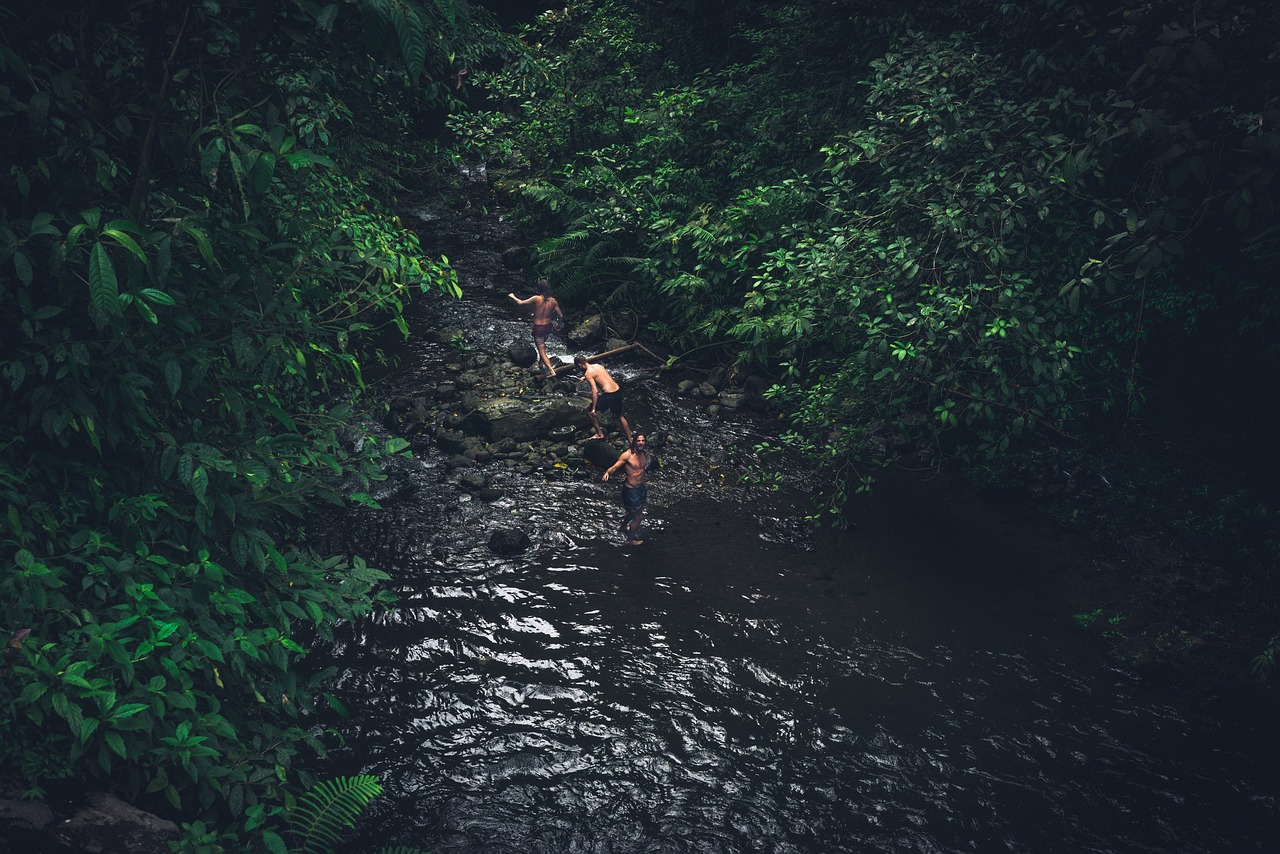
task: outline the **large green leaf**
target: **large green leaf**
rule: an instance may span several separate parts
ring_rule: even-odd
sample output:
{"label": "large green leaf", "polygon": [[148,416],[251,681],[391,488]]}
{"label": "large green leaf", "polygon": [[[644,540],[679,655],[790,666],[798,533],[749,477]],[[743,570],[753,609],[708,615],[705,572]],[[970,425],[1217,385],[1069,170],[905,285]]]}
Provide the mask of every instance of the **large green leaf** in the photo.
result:
{"label": "large green leaf", "polygon": [[102,243],[96,243],[90,253],[89,273],[90,307],[100,323],[119,315],[120,311],[118,287],[116,274],[110,258]]}

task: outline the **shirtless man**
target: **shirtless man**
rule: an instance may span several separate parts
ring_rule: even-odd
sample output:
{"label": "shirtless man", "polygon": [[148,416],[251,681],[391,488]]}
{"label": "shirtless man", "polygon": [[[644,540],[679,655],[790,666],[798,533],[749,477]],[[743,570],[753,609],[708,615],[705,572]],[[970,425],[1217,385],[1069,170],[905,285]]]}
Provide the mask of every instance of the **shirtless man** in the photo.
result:
{"label": "shirtless man", "polygon": [[632,436],[629,424],[622,412],[622,403],[623,393],[608,371],[601,365],[588,362],[586,358],[580,354],[575,357],[574,362],[577,367],[583,370],[584,378],[590,385],[591,400],[585,408],[595,430],[592,439],[604,439],[606,435],[601,428],[597,412],[602,411],[614,411],[627,441],[631,442]]}
{"label": "shirtless man", "polygon": [[[547,336],[557,327],[563,323],[564,315],[555,297],[551,295],[550,285],[546,278],[540,278],[537,283],[535,294],[522,300],[509,292],[507,296],[519,305],[534,304],[532,335],[540,361],[546,365],[548,372],[543,378],[555,376],[555,368],[548,357],[545,346]],[[556,317],[556,321],[552,321],[553,313]]]}
{"label": "shirtless man", "polygon": [[631,442],[630,447],[621,454],[618,459],[602,476],[602,481],[608,481],[610,477],[618,468],[623,467],[624,473],[621,490],[625,514],[621,525],[629,543],[638,545],[644,542],[638,537],[647,501],[647,488],[646,475],[650,462],[644,434],[637,434]]}

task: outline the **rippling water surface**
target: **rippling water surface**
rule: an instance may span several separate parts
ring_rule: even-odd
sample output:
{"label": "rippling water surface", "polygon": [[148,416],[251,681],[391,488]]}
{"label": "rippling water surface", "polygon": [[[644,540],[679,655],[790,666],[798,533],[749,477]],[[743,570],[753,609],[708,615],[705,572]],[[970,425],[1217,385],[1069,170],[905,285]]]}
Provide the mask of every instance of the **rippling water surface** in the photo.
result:
{"label": "rippling water surface", "polygon": [[[386,785],[359,850],[391,843],[444,852],[1075,852],[1227,852],[1272,850],[1279,828],[1273,726],[1207,697],[1182,696],[1097,664],[1098,654],[1073,626],[1071,581],[1095,570],[1057,533],[1004,518],[944,479],[892,476],[861,509],[852,531],[796,532],[797,495],[752,492],[735,483],[736,452],[758,440],[760,424],[716,421],[682,404],[638,361],[610,364],[627,383],[641,428],[675,436],[652,483],[648,538],[642,547],[623,546],[616,530],[620,509],[613,489],[592,479],[553,481],[495,475],[507,496],[491,505],[472,500],[453,486],[447,467],[427,453],[416,465],[417,493],[393,508],[357,519],[351,535],[396,577],[402,608],[358,627],[334,651],[352,715],[343,769],[376,772]],[[429,307],[434,320],[465,324],[483,347],[528,329],[499,299],[513,285],[492,273],[483,241],[474,248],[451,246],[473,300]],[[520,527],[534,540],[530,551],[516,558],[496,558],[484,545],[494,527]],[[408,390],[447,354],[416,342],[408,368],[393,381]]]}

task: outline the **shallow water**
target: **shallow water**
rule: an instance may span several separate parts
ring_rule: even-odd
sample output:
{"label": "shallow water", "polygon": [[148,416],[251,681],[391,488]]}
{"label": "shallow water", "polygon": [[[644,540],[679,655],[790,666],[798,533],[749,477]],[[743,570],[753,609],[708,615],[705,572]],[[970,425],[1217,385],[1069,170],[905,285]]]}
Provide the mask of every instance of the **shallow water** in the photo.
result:
{"label": "shallow water", "polygon": [[[857,511],[851,531],[809,531],[796,524],[804,495],[753,490],[737,483],[738,461],[770,426],[750,419],[719,421],[680,401],[638,360],[613,363],[641,429],[673,436],[653,477],[646,544],[626,547],[616,531],[620,508],[615,488],[591,478],[553,480],[495,474],[506,496],[490,505],[468,498],[429,452],[414,464],[415,494],[385,511],[354,516],[348,536],[395,577],[401,609],[355,627],[332,652],[343,673],[340,693],[353,712],[337,770],[378,773],[386,787],[353,851],[394,843],[436,852],[816,852],[912,851],[1227,852],[1269,850],[1280,828],[1274,723],[1101,666],[1096,642],[1076,629],[1070,615],[1096,603],[1075,592],[1094,571],[1086,554],[1058,532],[1000,514],[945,478],[893,473]],[[494,262],[503,231],[490,221],[434,236],[464,272],[464,302],[424,301],[421,317],[466,328],[472,347],[496,350],[528,331],[519,310],[500,301],[521,279]],[[449,348],[414,339],[389,391],[402,393],[426,384]],[[532,549],[516,558],[498,558],[485,547],[490,529],[517,526],[531,535]]]}

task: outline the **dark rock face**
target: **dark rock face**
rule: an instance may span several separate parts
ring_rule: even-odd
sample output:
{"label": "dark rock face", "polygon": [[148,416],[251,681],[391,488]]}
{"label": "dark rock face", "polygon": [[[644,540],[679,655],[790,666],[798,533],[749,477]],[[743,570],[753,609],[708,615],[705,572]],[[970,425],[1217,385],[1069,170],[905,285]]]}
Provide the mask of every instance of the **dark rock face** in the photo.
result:
{"label": "dark rock face", "polygon": [[496,554],[508,556],[519,554],[527,550],[531,543],[529,537],[522,531],[514,529],[496,529],[491,533],[488,545],[489,549]]}

